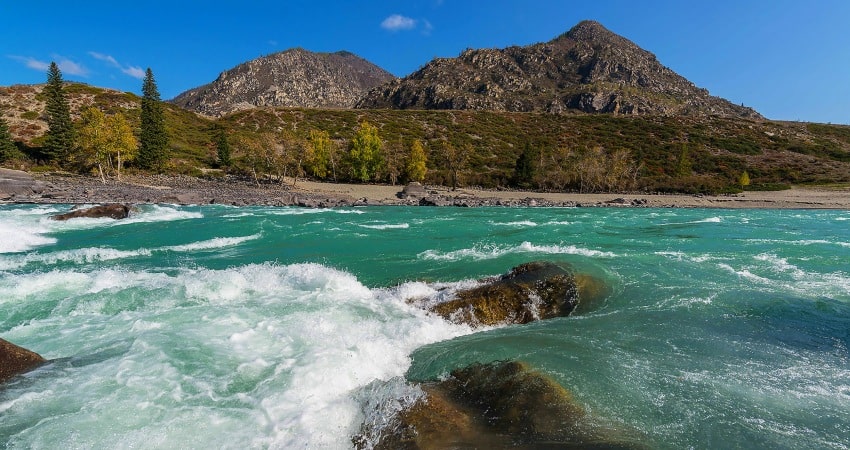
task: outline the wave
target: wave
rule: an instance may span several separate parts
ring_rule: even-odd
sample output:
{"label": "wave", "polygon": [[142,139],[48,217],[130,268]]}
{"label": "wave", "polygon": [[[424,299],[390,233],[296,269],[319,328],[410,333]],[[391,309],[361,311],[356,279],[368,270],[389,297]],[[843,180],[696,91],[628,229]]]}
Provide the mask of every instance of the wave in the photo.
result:
{"label": "wave", "polygon": [[396,229],[408,229],[410,225],[406,223],[400,224],[358,224],[358,226],[363,228],[379,230]]}
{"label": "wave", "polygon": [[523,227],[535,227],[539,225],[533,221],[527,220],[522,221],[502,222],[495,222],[491,221],[490,224],[496,226],[502,226]]}
{"label": "wave", "polygon": [[324,214],[366,214],[366,212],[361,210],[351,209],[316,208],[290,207],[284,207],[267,211],[266,213],[273,215],[282,216]]}
{"label": "wave", "polygon": [[[349,273],[318,264],[253,264],[224,270],[182,269],[172,274],[154,272],[104,269],[88,272],[57,271],[0,278],[0,328],[27,331],[62,323],[62,339],[44,339],[45,354],[65,356],[69,351],[99,353],[98,341],[130,340],[127,349],[100,363],[67,368],[57,375],[40,380],[45,391],[52,391],[51,402],[97,405],[97,417],[114,419],[117,424],[142,421],[148,429],[192,429],[199,420],[215,421],[217,429],[228,431],[197,437],[196,445],[290,448],[346,448],[363,418],[360,402],[375,380],[402,379],[411,364],[410,354],[418,347],[470,333],[471,328],[452,324],[408,304],[401,296],[431,291],[418,285],[389,289],[369,289]],[[39,423],[39,435],[55,435],[68,428],[88,430],[86,443],[95,448],[107,444],[105,435],[94,432],[91,410],[63,413],[62,420]],[[112,445],[129,446],[143,437],[135,428],[118,426],[108,435]],[[0,406],[15,409],[16,416],[33,414],[45,407],[38,400],[21,397],[17,404]],[[180,438],[179,433],[163,434],[161,444],[171,447],[168,440]],[[14,312],[18,307],[34,309],[25,317]],[[204,362],[214,358],[216,370]],[[410,391],[402,380],[398,390]],[[239,405],[238,410],[221,405]],[[92,386],[109,386],[106,391]]]}
{"label": "wave", "polygon": [[58,242],[56,238],[44,235],[51,231],[47,224],[40,222],[43,216],[59,212],[55,207],[39,207],[32,209],[14,208],[0,211],[0,249],[0,254],[7,253],[16,253],[28,251],[38,247],[54,244]]}
{"label": "wave", "polygon": [[486,245],[446,252],[442,252],[437,250],[427,250],[417,255],[419,259],[430,260],[455,261],[464,259],[483,260],[498,258],[508,254],[527,253],[558,254],[569,254],[593,257],[617,257],[615,253],[583,248],[572,245],[565,246],[561,245],[537,245],[526,241],[518,245],[514,246]]}
{"label": "wave", "polygon": [[105,247],[95,247],[44,253],[32,253],[24,255],[0,258],[0,270],[12,270],[36,263],[50,265],[65,263],[86,264],[145,256],[150,256],[155,253],[170,252],[191,252],[211,250],[215,250],[239,245],[245,242],[261,238],[261,233],[248,236],[236,237],[221,237],[208,240],[179,245],[158,247],[150,249],[121,250]]}

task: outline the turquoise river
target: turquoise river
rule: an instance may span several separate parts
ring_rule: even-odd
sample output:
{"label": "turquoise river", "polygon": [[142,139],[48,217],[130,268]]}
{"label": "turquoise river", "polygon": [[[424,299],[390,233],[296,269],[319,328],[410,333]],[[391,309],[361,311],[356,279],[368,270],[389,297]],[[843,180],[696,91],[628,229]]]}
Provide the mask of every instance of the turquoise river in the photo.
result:
{"label": "turquoise river", "polygon": [[[0,205],[0,337],[42,354],[51,363],[0,386],[0,447],[45,449],[216,448],[348,449],[362,422],[387,420],[406,397],[417,395],[417,381],[440,379],[451,370],[476,362],[519,359],[563,384],[597,421],[633,430],[649,448],[849,449],[850,437],[850,211],[587,208],[472,208],[376,207],[337,209],[143,205],[126,221],[88,219],[56,223],[48,216],[67,209],[66,205]],[[472,330],[424,312],[416,303],[440,301],[447,293],[532,260],[552,260],[604,279],[613,291],[598,308],[584,314],[523,325]]]}

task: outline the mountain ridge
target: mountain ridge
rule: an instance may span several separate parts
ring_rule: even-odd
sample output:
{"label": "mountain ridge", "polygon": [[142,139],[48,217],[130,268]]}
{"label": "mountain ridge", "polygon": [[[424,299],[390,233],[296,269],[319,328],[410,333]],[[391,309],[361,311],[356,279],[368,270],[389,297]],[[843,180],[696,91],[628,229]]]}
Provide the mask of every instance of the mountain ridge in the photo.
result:
{"label": "mountain ridge", "polygon": [[357,104],[356,108],[427,109],[460,109],[520,112],[542,112],[560,113],[570,111],[592,113],[683,115],[715,115],[727,117],[764,118],[754,110],[712,95],[660,63],[655,55],[594,21],[582,21],[568,31],[547,42],[499,49],[466,49],[457,58],[435,58],[414,73],[370,90]]}
{"label": "mountain ridge", "polygon": [[366,91],[396,77],[387,71],[352,53],[344,50],[331,53],[313,52],[298,47],[251,60],[224,71],[213,82],[183,92],[170,101],[179,106],[209,116],[219,116],[239,110],[268,106],[323,108],[351,108]]}

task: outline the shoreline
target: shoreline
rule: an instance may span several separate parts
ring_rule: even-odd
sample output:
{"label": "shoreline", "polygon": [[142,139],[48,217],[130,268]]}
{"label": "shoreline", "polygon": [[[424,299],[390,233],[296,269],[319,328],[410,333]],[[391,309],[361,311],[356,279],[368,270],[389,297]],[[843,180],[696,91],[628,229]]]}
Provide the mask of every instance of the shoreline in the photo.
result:
{"label": "shoreline", "polygon": [[520,207],[622,207],[760,209],[819,209],[850,210],[850,186],[834,187],[795,187],[781,191],[750,191],[729,195],[703,195],[628,193],[582,194],[460,188],[454,191],[442,186],[428,186],[416,196],[401,199],[404,186],[333,183],[286,179],[285,183],[264,183],[259,186],[252,180],[232,177],[226,180],[211,180],[179,175],[125,175],[121,181],[111,179],[105,185],[97,178],[72,175],[31,174],[32,181],[40,187],[28,193],[12,194],[0,203],[80,204],[84,203],[173,204],[187,205],[218,204],[237,206],[295,206],[308,207],[387,206],[451,206],[470,207],[493,206]]}

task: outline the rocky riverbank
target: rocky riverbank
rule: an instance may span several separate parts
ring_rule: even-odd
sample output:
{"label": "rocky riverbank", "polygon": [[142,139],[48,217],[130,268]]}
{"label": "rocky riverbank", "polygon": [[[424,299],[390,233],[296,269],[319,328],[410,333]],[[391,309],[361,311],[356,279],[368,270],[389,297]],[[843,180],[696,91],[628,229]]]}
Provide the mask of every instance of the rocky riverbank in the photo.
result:
{"label": "rocky riverbank", "polygon": [[377,205],[405,205],[470,207],[493,206],[526,207],[689,207],[715,208],[850,209],[850,187],[820,188],[795,188],[783,191],[745,193],[719,196],[699,195],[542,193],[522,191],[467,189],[452,190],[441,186],[401,186],[324,183],[287,179],[285,183],[265,182],[258,184],[250,178],[228,176],[217,179],[205,179],[180,175],[125,175],[120,181],[112,179],[103,184],[98,178],[63,174],[32,174],[0,168],[0,202],[27,203],[117,203],[220,204],[238,206],[283,206],[328,207]]}

